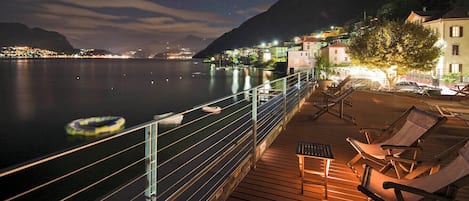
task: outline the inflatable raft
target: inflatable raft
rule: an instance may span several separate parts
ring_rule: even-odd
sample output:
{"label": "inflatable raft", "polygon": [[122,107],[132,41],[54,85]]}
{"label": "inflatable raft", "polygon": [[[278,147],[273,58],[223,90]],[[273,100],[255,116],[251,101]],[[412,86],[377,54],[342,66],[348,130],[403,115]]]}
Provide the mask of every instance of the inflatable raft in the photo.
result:
{"label": "inflatable raft", "polygon": [[73,135],[95,136],[100,134],[107,133],[113,133],[123,129],[125,124],[125,118],[118,116],[104,116],[100,117],[93,117],[87,118],[77,119],[69,123],[65,128],[68,134]]}

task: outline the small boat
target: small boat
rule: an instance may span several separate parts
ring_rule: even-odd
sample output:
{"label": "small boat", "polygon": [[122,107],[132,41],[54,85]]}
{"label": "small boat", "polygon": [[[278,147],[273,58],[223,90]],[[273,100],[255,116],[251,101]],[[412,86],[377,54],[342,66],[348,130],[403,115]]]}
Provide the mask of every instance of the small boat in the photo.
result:
{"label": "small boat", "polygon": [[217,114],[221,112],[222,108],[218,106],[204,106],[203,108],[202,106],[202,111],[214,114]]}
{"label": "small boat", "polygon": [[176,114],[172,112],[168,112],[170,113],[166,113],[158,115],[154,115],[154,120],[158,120],[158,123],[164,125],[177,125],[181,124],[182,121],[184,116],[181,114]]}
{"label": "small boat", "polygon": [[106,133],[113,133],[119,131],[123,129],[125,124],[125,118],[118,116],[103,116],[101,117],[93,117],[77,119],[67,124],[65,128],[67,133],[72,135],[95,136]]}

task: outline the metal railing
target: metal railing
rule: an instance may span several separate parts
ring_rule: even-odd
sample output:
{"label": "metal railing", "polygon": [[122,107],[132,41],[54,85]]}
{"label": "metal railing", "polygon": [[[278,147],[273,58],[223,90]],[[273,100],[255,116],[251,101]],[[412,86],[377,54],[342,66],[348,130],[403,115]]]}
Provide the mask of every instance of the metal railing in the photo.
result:
{"label": "metal railing", "polygon": [[[126,129],[119,133],[99,138],[85,144],[1,171],[0,176],[0,200],[87,200],[93,199],[106,200],[124,199],[129,200],[210,200],[240,165],[248,159],[252,159],[254,167],[257,157],[256,151],[274,130],[285,125],[294,112],[299,110],[301,102],[311,91],[313,75],[312,69],[284,77],[270,82],[194,108],[170,117],[184,116],[180,125],[164,125],[166,119],[157,119]],[[208,113],[201,110],[205,106],[218,106],[222,108],[221,113]]]}

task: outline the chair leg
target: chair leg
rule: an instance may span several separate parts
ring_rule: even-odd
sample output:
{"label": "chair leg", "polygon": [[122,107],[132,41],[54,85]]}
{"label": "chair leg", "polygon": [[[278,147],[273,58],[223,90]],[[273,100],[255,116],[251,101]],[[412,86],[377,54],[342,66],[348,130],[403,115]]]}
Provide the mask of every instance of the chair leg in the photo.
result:
{"label": "chair leg", "polygon": [[354,166],[356,162],[357,163],[362,157],[361,154],[356,154],[348,163],[347,161],[347,166],[351,168],[353,168],[353,164]]}
{"label": "chair leg", "polygon": [[385,173],[391,169],[393,167],[391,163],[388,163],[382,167],[379,171],[379,172],[384,173]]}

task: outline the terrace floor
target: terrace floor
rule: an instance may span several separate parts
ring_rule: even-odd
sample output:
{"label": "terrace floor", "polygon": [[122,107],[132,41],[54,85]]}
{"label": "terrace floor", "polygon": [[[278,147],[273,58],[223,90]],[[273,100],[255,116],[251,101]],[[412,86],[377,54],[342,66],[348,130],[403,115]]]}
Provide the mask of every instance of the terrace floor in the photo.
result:
{"label": "terrace floor", "polygon": [[[351,137],[364,141],[366,139],[357,132],[360,127],[373,127],[382,128],[391,123],[401,115],[405,110],[413,105],[425,110],[431,110],[427,102],[435,98],[420,96],[401,95],[385,93],[364,91],[354,91],[349,98],[354,107],[345,107],[345,113],[353,116],[356,120],[357,126],[329,114],[325,114],[316,120],[312,120],[311,116],[318,110],[310,103],[321,98],[320,92],[316,92],[312,95],[288,124],[286,128],[266,151],[262,157],[257,163],[257,167],[249,172],[227,200],[324,200],[324,188],[316,185],[305,185],[304,195],[301,194],[301,184],[298,167],[298,159],[295,154],[295,149],[298,141],[322,143],[331,145],[335,159],[331,164],[328,187],[328,200],[367,200],[367,198],[356,189],[361,180],[345,164],[357,153],[344,138]],[[462,121],[455,118],[449,118],[447,122],[426,138],[423,144],[424,151],[419,157],[423,159],[430,157],[452,145],[465,136],[469,136],[469,128]],[[319,160],[305,159],[305,168],[321,171],[321,164]],[[458,200],[469,200],[469,185],[458,191]],[[360,175],[362,170],[360,161],[357,166]],[[437,100],[450,102],[456,100]]]}

